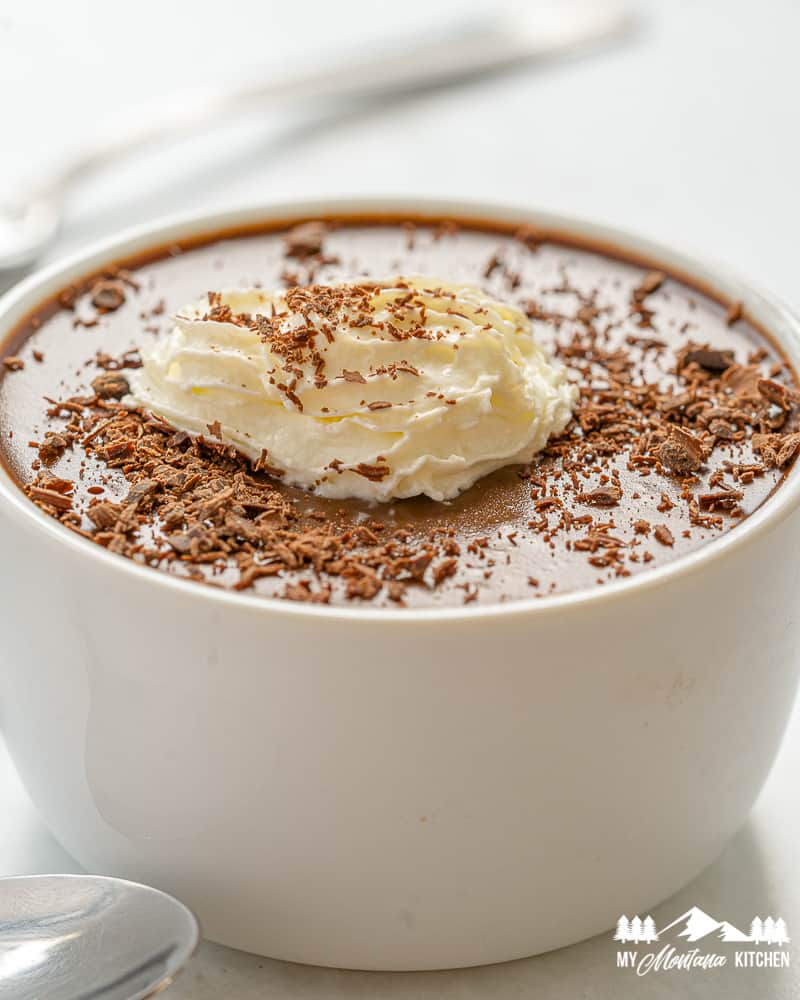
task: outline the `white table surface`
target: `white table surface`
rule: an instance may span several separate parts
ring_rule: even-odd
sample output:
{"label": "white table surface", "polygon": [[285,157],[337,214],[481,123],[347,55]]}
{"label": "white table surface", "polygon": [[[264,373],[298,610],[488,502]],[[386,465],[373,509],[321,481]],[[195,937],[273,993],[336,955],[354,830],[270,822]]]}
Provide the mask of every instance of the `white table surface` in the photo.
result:
{"label": "white table surface", "polygon": [[[332,121],[313,113],[273,113],[135,163],[79,192],[72,200],[64,234],[49,256],[52,260],[96,237],[167,212],[261,200],[353,193],[431,194],[515,201],[619,224],[729,264],[800,308],[798,265],[800,134],[798,122],[800,6],[795,0],[649,0],[640,0],[646,25],[635,41],[606,52],[368,111],[349,110]],[[296,68],[413,25],[424,31],[476,2],[307,2],[299,4],[233,0],[211,5],[142,0],[132,7],[82,0],[0,0],[1,183],[18,168],[32,174],[90,133],[97,122],[130,103],[204,81],[233,79],[244,70]],[[167,996],[180,1000],[358,997],[551,998],[558,1000],[626,1000],[630,997],[788,1000],[800,996],[800,949],[790,945],[794,969],[656,973],[640,979],[615,968],[615,947],[606,935],[568,949],[504,966],[457,972],[394,975],[318,970],[252,957],[206,943]],[[800,714],[796,711],[778,761],[749,821],[721,858],[694,883],[654,912],[658,925],[694,905],[744,926],[755,913],[782,915],[800,941]],[[0,875],[77,869],[38,819],[0,742]]]}

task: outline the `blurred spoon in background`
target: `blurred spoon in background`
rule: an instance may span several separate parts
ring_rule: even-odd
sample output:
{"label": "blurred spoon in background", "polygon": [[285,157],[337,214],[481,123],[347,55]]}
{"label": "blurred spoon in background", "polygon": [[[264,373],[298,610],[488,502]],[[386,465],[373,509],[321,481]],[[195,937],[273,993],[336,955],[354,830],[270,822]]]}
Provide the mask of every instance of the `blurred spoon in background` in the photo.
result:
{"label": "blurred spoon in background", "polygon": [[216,124],[227,123],[256,108],[272,104],[325,104],[336,101],[393,96],[427,91],[561,55],[573,54],[591,45],[622,38],[636,23],[629,9],[604,0],[596,3],[567,3],[504,7],[483,18],[437,29],[430,28],[423,38],[394,38],[391,49],[376,48],[362,57],[291,77],[253,81],[229,90],[194,90],[118,115],[112,131],[107,129],[73,158],[28,190],[0,192],[0,272],[22,270],[36,261],[56,236],[61,223],[66,196],[74,185],[116,160],[163,141],[171,141]]}
{"label": "blurred spoon in background", "polygon": [[198,924],[192,913],[174,898],[153,888],[115,878],[87,875],[43,875],[0,879],[0,1000],[145,1000],[168,986],[193,953],[199,938]]}

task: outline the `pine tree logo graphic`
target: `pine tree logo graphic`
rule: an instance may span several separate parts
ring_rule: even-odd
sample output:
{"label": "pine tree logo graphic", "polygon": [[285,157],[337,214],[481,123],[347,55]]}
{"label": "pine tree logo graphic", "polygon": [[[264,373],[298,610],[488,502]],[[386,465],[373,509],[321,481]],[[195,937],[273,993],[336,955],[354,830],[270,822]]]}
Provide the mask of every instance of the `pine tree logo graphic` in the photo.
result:
{"label": "pine tree logo graphic", "polygon": [[755,943],[773,945],[784,945],[790,942],[786,924],[783,918],[773,919],[770,915],[762,921],[760,917],[756,916],[751,923],[750,932],[750,940]]}
{"label": "pine tree logo graphic", "polygon": [[623,943],[651,943],[659,940],[653,918],[648,914],[643,920],[637,915],[630,920],[624,914],[618,919],[614,940]]}

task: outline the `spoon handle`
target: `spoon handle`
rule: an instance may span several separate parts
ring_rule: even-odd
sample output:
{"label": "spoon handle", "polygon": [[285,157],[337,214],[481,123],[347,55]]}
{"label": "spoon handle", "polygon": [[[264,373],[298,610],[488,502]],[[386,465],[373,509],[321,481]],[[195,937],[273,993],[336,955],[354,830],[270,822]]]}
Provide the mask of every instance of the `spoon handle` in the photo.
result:
{"label": "spoon handle", "polygon": [[486,18],[438,30],[430,29],[424,38],[396,38],[386,50],[376,49],[364,58],[284,78],[259,80],[231,90],[193,90],[126,113],[125,119],[70,161],[43,186],[50,195],[63,194],[71,183],[119,158],[164,139],[175,138],[238,115],[251,108],[275,102],[312,103],[419,92],[579,49],[585,46],[620,36],[632,26],[634,20],[626,8],[612,4],[566,4],[501,9]]}

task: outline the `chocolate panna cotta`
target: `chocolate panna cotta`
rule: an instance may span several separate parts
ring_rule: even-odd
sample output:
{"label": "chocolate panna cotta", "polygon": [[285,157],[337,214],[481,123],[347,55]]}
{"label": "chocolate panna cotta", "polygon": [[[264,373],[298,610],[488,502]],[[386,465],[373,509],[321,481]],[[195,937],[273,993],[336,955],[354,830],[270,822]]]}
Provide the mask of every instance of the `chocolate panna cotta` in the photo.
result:
{"label": "chocolate panna cotta", "polygon": [[[796,376],[780,351],[735,303],[721,305],[679,278],[600,248],[563,243],[528,227],[365,218],[304,222],[292,228],[226,233],[127,260],[46,302],[9,335],[0,353],[0,455],[29,500],[88,541],[165,573],[210,585],[299,601],[397,608],[483,605],[590,589],[674,560],[733,529],[777,489],[800,448],[800,406]],[[287,382],[276,372],[288,427],[314,428],[351,418],[333,413],[324,394],[354,408],[367,451],[358,463],[332,452],[306,489],[293,484],[272,451],[232,436],[230,423],[198,382],[167,401],[197,408],[190,427],[136,401],[160,356],[167,387],[176,385],[169,348],[176,323],[212,342],[202,357],[181,333],[175,342],[186,365],[218,354],[254,365],[249,336],[297,371]],[[469,452],[483,432],[490,444],[512,427],[509,448],[492,453],[490,462],[533,439],[511,393],[495,393],[485,419],[498,418],[498,433],[464,413],[488,397],[480,377],[481,351],[495,350],[502,323],[511,353],[526,342],[515,317],[527,317],[534,340],[557,365],[537,368],[530,384],[549,394],[550,416],[526,456],[481,475],[486,454]],[[416,437],[440,449],[435,471],[453,454],[474,459],[473,483],[458,493],[453,479],[432,473],[425,490],[446,497],[381,495],[394,471],[392,454],[368,454],[372,434],[394,442],[402,412],[424,421],[438,406],[440,437]],[[344,301],[356,310],[355,343],[394,352],[388,364],[325,366],[325,346],[338,347],[324,321],[310,335],[308,316],[330,318]],[[425,380],[445,345],[472,363],[478,389],[436,393]],[[296,303],[304,323],[280,326],[273,301]],[[237,288],[248,289],[265,308],[237,313],[231,305]],[[374,297],[404,274],[381,301],[381,343],[363,332],[378,321]],[[452,319],[453,328],[431,328],[430,303]],[[297,424],[314,398],[321,403],[316,424]],[[324,495],[353,482],[359,496]],[[185,304],[202,301],[205,309],[187,318]],[[312,384],[303,383],[305,362],[316,366]],[[418,470],[426,455],[413,453],[407,469]],[[230,346],[212,341],[225,323]],[[397,489],[417,489],[411,471]],[[509,386],[524,362],[508,367]],[[270,413],[266,400],[251,412]],[[342,429],[329,439],[348,440]]]}

